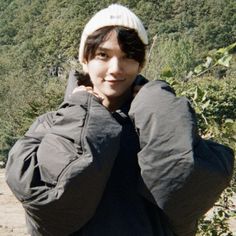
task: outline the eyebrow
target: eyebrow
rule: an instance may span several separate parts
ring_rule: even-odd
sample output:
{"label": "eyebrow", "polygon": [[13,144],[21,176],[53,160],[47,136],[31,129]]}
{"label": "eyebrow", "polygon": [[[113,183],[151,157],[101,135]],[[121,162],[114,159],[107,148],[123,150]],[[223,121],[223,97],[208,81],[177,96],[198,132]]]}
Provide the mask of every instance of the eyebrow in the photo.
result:
{"label": "eyebrow", "polygon": [[[107,47],[99,46],[95,52],[96,53],[100,51],[104,52],[108,54],[112,53],[113,49],[111,46],[111,48]],[[128,54],[126,53],[121,50],[122,55],[125,56]]]}
{"label": "eyebrow", "polygon": [[[97,52],[98,51],[102,51],[108,53],[113,51],[113,48],[99,46],[96,51]],[[127,53],[126,53],[121,50],[121,52],[125,55],[127,55]]]}
{"label": "eyebrow", "polygon": [[97,49],[97,50],[106,51],[111,51],[112,49],[104,47],[100,47],[100,45]]}

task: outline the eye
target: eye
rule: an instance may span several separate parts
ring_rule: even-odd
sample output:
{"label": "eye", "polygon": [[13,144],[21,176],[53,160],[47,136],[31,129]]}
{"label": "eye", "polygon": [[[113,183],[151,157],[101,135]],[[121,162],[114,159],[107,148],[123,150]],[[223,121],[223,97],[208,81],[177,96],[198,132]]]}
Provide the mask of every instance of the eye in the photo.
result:
{"label": "eye", "polygon": [[109,57],[108,56],[105,52],[100,52],[102,51],[98,52],[97,52],[95,56],[97,58],[95,59],[105,60]]}

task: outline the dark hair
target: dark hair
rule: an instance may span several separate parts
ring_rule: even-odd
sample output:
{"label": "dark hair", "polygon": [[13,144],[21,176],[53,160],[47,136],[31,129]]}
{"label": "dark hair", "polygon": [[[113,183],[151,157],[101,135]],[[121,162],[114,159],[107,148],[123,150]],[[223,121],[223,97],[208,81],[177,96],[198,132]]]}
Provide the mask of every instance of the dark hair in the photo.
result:
{"label": "dark hair", "polygon": [[117,32],[117,37],[119,45],[122,51],[127,54],[128,57],[133,59],[139,62],[141,66],[143,66],[145,61],[145,55],[146,47],[144,43],[142,42],[137,33],[134,29],[127,28],[122,26],[106,26],[95,31],[93,34],[89,35],[85,43],[84,52],[84,57],[86,61],[90,61],[89,60],[94,58],[95,56],[96,51],[101,43],[102,43],[106,40],[109,33],[113,31]]}

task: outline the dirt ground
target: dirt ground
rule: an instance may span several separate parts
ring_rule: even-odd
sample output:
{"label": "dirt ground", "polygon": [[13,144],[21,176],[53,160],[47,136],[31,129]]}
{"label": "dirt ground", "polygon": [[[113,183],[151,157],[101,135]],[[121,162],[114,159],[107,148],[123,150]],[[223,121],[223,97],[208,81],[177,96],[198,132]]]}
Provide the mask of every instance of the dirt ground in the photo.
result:
{"label": "dirt ground", "polygon": [[24,212],[22,207],[20,204],[12,194],[5,182],[5,174],[4,169],[0,169],[0,235],[3,236],[24,236],[28,235],[26,230],[25,223]]}
{"label": "dirt ground", "polygon": [[[26,229],[25,224],[24,212],[22,207],[21,205],[12,194],[5,182],[5,174],[4,169],[0,169],[0,235],[3,236],[29,236]],[[230,227],[232,231],[236,233],[236,219],[232,219],[230,223]]]}

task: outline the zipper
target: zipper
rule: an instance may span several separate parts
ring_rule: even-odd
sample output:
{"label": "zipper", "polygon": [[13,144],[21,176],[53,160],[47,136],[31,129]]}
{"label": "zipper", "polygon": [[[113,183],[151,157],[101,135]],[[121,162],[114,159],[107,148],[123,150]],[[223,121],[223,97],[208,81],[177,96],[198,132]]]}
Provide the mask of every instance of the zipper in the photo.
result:
{"label": "zipper", "polygon": [[81,133],[80,140],[82,152],[84,155],[85,150],[85,146],[84,142],[85,132],[87,128],[88,121],[90,117],[90,109],[92,97],[95,96],[89,93],[88,101],[87,110],[87,114],[85,119],[84,126]]}
{"label": "zipper", "polygon": [[[82,129],[80,137],[81,148],[82,150],[82,156],[85,153],[84,142],[85,131],[87,127],[88,121],[90,117],[90,111],[89,113],[92,97],[93,95],[92,94],[88,94],[87,111],[87,112],[84,123],[84,127]],[[65,167],[59,176],[57,180],[57,183],[62,179],[65,173],[69,167],[73,164],[75,164],[73,163],[79,159],[80,158],[74,157],[70,163]],[[57,184],[55,186],[56,187]]]}
{"label": "zipper", "polygon": [[[71,162],[63,169],[57,180],[57,183],[50,189],[44,191],[47,191],[43,193],[36,196],[32,198],[23,200],[23,201],[21,202],[26,204],[35,200],[40,196],[41,197],[47,196],[49,192],[53,192],[57,186],[58,182],[62,179],[65,174],[65,173],[69,167],[79,160],[80,159],[76,157],[74,158],[73,158]],[[80,141],[81,145],[82,153],[83,155],[85,152],[85,147],[84,149],[85,144],[84,143],[85,131],[87,127],[88,121],[90,117],[90,107],[93,94],[88,94],[87,111],[87,113],[85,119],[84,126],[81,133]]]}

